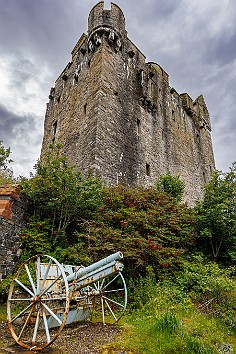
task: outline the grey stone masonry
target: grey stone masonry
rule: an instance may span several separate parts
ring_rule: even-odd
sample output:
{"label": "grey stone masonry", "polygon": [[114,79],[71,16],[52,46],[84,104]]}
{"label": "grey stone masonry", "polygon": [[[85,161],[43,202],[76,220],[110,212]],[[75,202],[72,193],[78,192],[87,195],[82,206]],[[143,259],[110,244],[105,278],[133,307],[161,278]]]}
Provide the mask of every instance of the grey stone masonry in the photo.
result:
{"label": "grey stone masonry", "polygon": [[20,193],[20,188],[17,186],[0,186],[0,281],[5,279],[9,273],[12,273],[19,259],[21,251],[21,245],[20,232],[22,228],[26,227],[26,218],[28,206],[28,198],[21,194]]}
{"label": "grey stone masonry", "polygon": [[50,92],[45,119],[43,144],[41,154],[42,159],[51,144],[62,143],[62,153],[86,175],[90,173],[101,178],[107,186],[121,184],[133,187],[141,185],[148,187],[153,185],[159,176],[169,172],[180,177],[186,184],[185,200],[191,207],[202,195],[202,188],[210,179],[215,167],[212,145],[210,116],[203,95],[194,100],[186,93],[180,94],[169,85],[169,77],[166,71],[155,62],[147,62],[145,56],[128,37],[125,27],[125,18],[121,9],[112,2],[110,10],[104,10],[104,2],[99,2],[90,12],[88,20],[88,33],[82,35],[72,51],[72,58],[58,78]]}

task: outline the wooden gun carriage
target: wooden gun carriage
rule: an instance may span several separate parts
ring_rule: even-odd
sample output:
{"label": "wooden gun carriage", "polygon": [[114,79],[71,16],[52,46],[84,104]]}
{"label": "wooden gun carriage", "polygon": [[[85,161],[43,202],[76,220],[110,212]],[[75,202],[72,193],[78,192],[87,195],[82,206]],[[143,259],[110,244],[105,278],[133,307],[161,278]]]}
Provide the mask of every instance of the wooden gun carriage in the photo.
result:
{"label": "wooden gun carriage", "polygon": [[122,252],[117,252],[87,267],[60,264],[55,258],[45,255],[38,255],[30,258],[25,263],[21,265],[11,284],[8,296],[7,305],[7,319],[9,328],[13,337],[18,344],[30,350],[40,350],[51,344],[59,335],[65,325],[79,321],[84,321],[91,317],[95,322],[100,320],[105,324],[111,324],[117,322],[123,314],[126,308],[127,302],[127,291],[125,281],[121,272],[123,269],[123,265],[120,261],[123,257]]}

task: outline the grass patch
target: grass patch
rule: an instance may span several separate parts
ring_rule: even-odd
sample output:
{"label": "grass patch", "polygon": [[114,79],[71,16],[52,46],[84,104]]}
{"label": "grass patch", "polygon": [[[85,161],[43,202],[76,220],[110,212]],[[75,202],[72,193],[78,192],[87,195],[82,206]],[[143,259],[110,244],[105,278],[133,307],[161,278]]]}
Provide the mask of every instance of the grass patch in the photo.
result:
{"label": "grass patch", "polygon": [[0,321],[6,321],[6,304],[0,302]]}
{"label": "grass patch", "polygon": [[184,292],[182,293],[173,285],[157,285],[156,290],[155,297],[138,310],[133,310],[131,315],[124,317],[123,331],[116,343],[113,343],[105,347],[103,354],[119,353],[120,351],[124,351],[128,353],[159,354],[219,354],[227,346],[232,349],[228,353],[233,353],[233,348],[236,348],[236,338],[232,330],[219,320],[199,311]]}

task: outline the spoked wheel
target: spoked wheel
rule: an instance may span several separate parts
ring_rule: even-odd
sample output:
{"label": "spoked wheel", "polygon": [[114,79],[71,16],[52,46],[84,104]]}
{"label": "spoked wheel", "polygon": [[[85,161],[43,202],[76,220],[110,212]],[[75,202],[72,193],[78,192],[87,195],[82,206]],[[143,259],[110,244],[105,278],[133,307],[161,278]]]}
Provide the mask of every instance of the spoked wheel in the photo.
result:
{"label": "spoked wheel", "polygon": [[93,284],[94,290],[94,296],[92,296],[93,308],[91,316],[91,320],[94,322],[102,320],[103,324],[113,324],[119,320],[122,316],[126,308],[127,304],[127,290],[125,281],[122,274],[120,272],[115,275],[112,275],[105,278],[104,279]]}
{"label": "spoked wheel", "polygon": [[56,339],[65,325],[69,309],[69,304],[70,300],[68,283],[66,277],[63,267],[57,260],[50,256],[43,256],[39,255],[33,257],[28,260],[20,267],[11,284],[7,302],[7,317],[9,328],[13,337],[18,344],[30,350],[40,350],[46,347]]}

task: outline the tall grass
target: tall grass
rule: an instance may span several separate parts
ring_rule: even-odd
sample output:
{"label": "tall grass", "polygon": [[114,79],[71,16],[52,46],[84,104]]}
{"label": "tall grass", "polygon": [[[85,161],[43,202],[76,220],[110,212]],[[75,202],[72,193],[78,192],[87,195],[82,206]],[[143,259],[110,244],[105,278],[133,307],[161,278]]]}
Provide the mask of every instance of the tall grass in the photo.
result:
{"label": "tall grass", "polygon": [[[104,350],[104,354],[124,352],[135,354],[219,354],[221,349],[227,344],[229,348],[236,348],[236,339],[231,329],[218,319],[211,316],[198,310],[185,291],[182,290],[173,283],[154,284],[153,279],[150,278],[140,281],[141,289],[137,285],[134,291],[133,299],[136,309],[132,309],[132,313],[125,318],[124,329],[119,340],[115,343],[108,345]],[[137,304],[141,304],[140,308],[137,308]],[[149,289],[153,297],[150,297]],[[228,354],[234,353],[230,350]],[[145,290],[142,288],[145,284]],[[135,294],[138,294],[137,299]]]}

